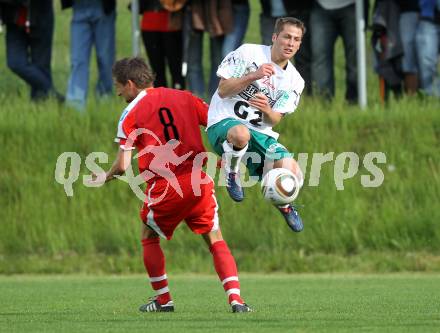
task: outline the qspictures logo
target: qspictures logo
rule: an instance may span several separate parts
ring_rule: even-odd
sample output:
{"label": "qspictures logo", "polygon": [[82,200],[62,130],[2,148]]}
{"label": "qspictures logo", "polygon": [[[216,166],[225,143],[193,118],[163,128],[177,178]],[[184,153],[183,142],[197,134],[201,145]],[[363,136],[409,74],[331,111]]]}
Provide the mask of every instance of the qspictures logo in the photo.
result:
{"label": "qspictures logo", "polygon": [[[148,159],[148,167],[140,173],[134,171],[131,163],[124,175],[115,177],[120,181],[127,183],[137,198],[143,202],[159,202],[164,198],[171,187],[183,198],[183,192],[178,177],[173,170],[178,169],[183,163],[192,165],[191,178],[192,191],[196,197],[201,195],[201,186],[215,179],[218,172],[225,172],[219,168],[219,158],[216,154],[208,152],[199,153],[195,155],[191,150],[182,155],[176,154],[176,148],[183,143],[174,139],[164,143],[152,132],[146,129],[140,129],[130,134],[124,149],[133,149],[133,143],[139,135],[151,136],[156,144],[147,146],[133,156],[133,159]],[[295,157],[304,175],[304,185],[313,187],[320,185],[322,168],[326,164],[333,165],[333,180],[337,190],[344,190],[344,182],[354,177],[360,173],[360,186],[367,188],[373,188],[381,186],[386,178],[381,167],[385,167],[387,162],[386,155],[382,152],[370,152],[361,157],[355,152],[343,152],[336,155],[333,151],[325,153],[300,153]],[[74,196],[73,184],[79,180],[82,160],[79,154],[75,152],[63,152],[57,159],[55,169],[55,180],[64,187],[64,191],[68,197]],[[102,166],[110,161],[107,154],[103,152],[91,152],[84,160],[85,167],[91,173],[82,176],[82,184],[87,187],[101,187],[105,181],[105,171]],[[280,158],[275,152],[274,147],[269,147],[264,158],[253,152],[247,152],[242,159],[241,174],[245,174],[245,164],[249,161],[263,165],[263,174],[273,168],[274,161]],[[167,179],[167,185],[163,193],[158,197],[153,198],[149,197],[142,191],[142,184],[153,181],[158,178]],[[241,183],[243,187],[251,187],[258,184],[259,178],[255,176],[243,177]],[[225,176],[219,175],[217,186],[226,186]],[[309,174],[305,173],[310,162]],[[224,154],[220,159],[225,160],[226,156]]]}

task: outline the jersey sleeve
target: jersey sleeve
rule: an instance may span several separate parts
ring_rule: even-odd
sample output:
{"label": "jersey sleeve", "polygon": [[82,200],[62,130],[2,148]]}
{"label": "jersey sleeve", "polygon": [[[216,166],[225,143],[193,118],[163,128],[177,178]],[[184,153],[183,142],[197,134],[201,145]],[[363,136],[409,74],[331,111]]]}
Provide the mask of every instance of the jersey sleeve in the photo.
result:
{"label": "jersey sleeve", "polygon": [[284,89],[280,89],[278,92],[278,97],[272,109],[277,112],[284,114],[293,113],[296,109],[298,107],[301,94],[304,88],[304,81],[301,77],[296,83],[288,86],[284,86]]}
{"label": "jersey sleeve", "polygon": [[120,148],[124,150],[130,150],[135,149],[134,144],[136,142],[136,138],[133,138],[133,134],[131,137],[130,134],[133,133],[134,135],[136,128],[136,108],[129,110],[125,109],[121,116],[118,124],[117,135],[115,139],[115,142],[119,143]]}
{"label": "jersey sleeve", "polygon": [[193,100],[194,108],[196,111],[198,117],[199,123],[199,125],[206,127],[207,126],[207,122],[209,105],[202,99],[193,95],[190,96]]}
{"label": "jersey sleeve", "polygon": [[246,54],[247,54],[246,49],[246,45],[242,45],[237,49],[229,53],[223,60],[219,66],[217,70],[217,76],[225,79],[242,77],[245,73],[248,66],[248,62]]}

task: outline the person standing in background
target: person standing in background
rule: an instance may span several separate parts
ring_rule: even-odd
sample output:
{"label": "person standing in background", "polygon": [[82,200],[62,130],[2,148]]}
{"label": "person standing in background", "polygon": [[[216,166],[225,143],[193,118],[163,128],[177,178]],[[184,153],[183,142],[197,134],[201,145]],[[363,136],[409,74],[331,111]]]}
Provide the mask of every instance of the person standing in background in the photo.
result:
{"label": "person standing in background", "polygon": [[[169,87],[166,77],[166,65],[168,65],[171,75],[172,82],[171,87],[177,89],[185,89],[185,81],[182,75],[182,53],[183,49],[182,38],[182,12],[181,7],[173,8],[166,10],[159,0],[141,0],[140,7],[143,12],[141,26],[143,42],[148,55],[150,65],[156,76],[154,87]],[[169,10],[176,10],[172,12]]]}
{"label": "person standing in background", "polygon": [[297,18],[302,21],[307,28],[307,32],[303,37],[301,47],[295,57],[294,62],[297,70],[305,81],[305,87],[304,91],[307,95],[311,95],[312,91],[311,63],[312,61],[311,40],[311,36],[309,23],[310,19],[310,13],[313,5],[312,1],[271,0],[261,0],[262,13],[260,15],[260,28],[263,45],[270,45],[272,42],[272,31],[277,19],[284,16],[293,17]]}
{"label": "person standing in background", "polygon": [[278,18],[287,16],[286,8],[285,8],[283,0],[260,0],[262,11],[260,15],[260,31],[262,39],[262,45],[271,45],[272,41],[273,28],[275,25],[275,23]]}
{"label": "person standing in background", "polygon": [[208,89],[208,101],[214,93],[219,83],[219,79],[216,74],[216,70],[222,59],[222,52],[224,36],[232,31],[233,26],[232,17],[232,6],[230,0],[191,0],[189,9],[191,18],[191,27],[189,32],[189,40],[187,50],[187,60],[188,64],[187,81],[189,89],[194,93],[200,97],[205,97],[206,92],[203,71],[202,57],[203,53],[203,33],[208,32],[210,36],[210,69]]}
{"label": "person standing in background", "polygon": [[416,42],[416,34],[419,21],[419,6],[418,4],[419,0],[398,0],[397,3],[400,9],[400,18],[399,20],[400,36],[403,48],[402,69],[404,80],[404,89],[406,94],[411,95],[415,94],[418,89],[418,66]]}
{"label": "person standing in background", "polygon": [[311,65],[312,61],[311,38],[310,15],[313,4],[311,1],[297,1],[283,0],[284,6],[289,17],[294,17],[302,21],[307,28],[307,33],[303,35],[301,46],[294,58],[294,63],[296,68],[305,82],[305,87],[304,92],[308,95],[312,95],[312,86]]}
{"label": "person standing in background", "polygon": [[223,49],[222,53],[223,59],[230,52],[231,52],[238,48],[242,43],[247,30],[250,13],[250,8],[248,0],[232,0],[232,5],[233,15],[234,19],[233,30],[225,36],[223,44]]}
{"label": "person standing in background", "polygon": [[356,24],[355,5],[355,0],[315,0],[310,15],[311,44],[312,50],[312,79],[314,87],[314,92],[329,100],[333,98],[335,94],[334,55],[334,49],[338,36],[342,37],[345,55],[346,71],[346,88],[345,99],[350,103],[356,103],[358,97],[357,82],[357,66],[356,39],[355,28]]}
{"label": "person standing in background", "polygon": [[62,8],[73,7],[73,15],[71,23],[70,49],[71,65],[71,71],[66,96],[66,103],[78,110],[82,110],[85,108],[88,90],[90,58],[92,47],[94,44],[96,53],[98,69],[98,80],[96,86],[96,92],[99,97],[103,97],[111,94],[113,85],[112,76],[112,68],[115,58],[115,40],[116,0],[61,0]]}
{"label": "person standing in background", "polygon": [[44,99],[52,95],[62,102],[65,98],[54,90],[51,71],[51,63],[54,23],[53,0],[5,1],[0,1],[0,12],[1,14],[0,21],[6,24],[6,53],[7,65],[12,71],[29,85],[31,89],[30,96],[33,101]]}
{"label": "person standing in background", "polygon": [[416,43],[419,67],[420,71],[419,74],[420,88],[424,94],[440,97],[440,83],[438,79],[438,63],[440,40],[440,0],[419,0],[420,12],[420,17],[416,35]]}

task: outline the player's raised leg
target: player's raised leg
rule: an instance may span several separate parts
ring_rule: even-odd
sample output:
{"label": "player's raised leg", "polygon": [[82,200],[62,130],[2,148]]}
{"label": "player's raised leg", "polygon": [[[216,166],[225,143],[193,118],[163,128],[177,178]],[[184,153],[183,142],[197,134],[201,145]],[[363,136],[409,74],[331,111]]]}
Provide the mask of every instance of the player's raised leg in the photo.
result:
{"label": "player's raised leg", "polygon": [[168,286],[168,282],[165,267],[165,257],[161,248],[158,234],[144,225],[142,225],[141,238],[142,238],[143,254],[144,266],[148,273],[150,282],[153,289],[156,293],[156,295],[150,298],[146,304],[140,306],[139,310],[142,312],[174,312],[174,304],[172,300]]}
{"label": "player's raised leg", "polygon": [[[286,205],[280,206],[277,207],[285,219],[288,226],[295,232],[299,232],[303,230],[304,226],[302,220],[297,211],[295,207],[291,203]],[[298,184],[296,186],[302,187],[304,179],[303,174],[297,162],[292,158],[284,158],[274,162],[274,168],[284,168],[289,170],[296,176],[298,180]]]}
{"label": "player's raised leg", "polygon": [[240,286],[236,264],[235,260],[222,236],[220,229],[214,231],[202,235],[208,245],[213,258],[214,266],[228,298],[228,301],[234,313],[243,312],[251,312],[252,310],[243,300],[240,295]]}
{"label": "player's raised leg", "polygon": [[227,139],[221,144],[224,152],[223,157],[227,188],[229,194],[233,200],[239,202],[244,199],[244,192],[240,182],[239,168],[241,160],[246,152],[248,147],[248,143],[250,139],[250,133],[247,127],[243,125],[237,125],[230,128],[227,133]]}

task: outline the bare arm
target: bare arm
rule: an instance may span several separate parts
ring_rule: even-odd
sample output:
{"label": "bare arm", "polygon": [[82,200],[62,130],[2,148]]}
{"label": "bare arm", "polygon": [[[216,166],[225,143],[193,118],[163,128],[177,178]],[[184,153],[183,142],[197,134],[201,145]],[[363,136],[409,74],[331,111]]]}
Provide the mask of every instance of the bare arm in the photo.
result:
{"label": "bare arm", "polygon": [[93,183],[105,183],[115,179],[115,175],[116,176],[124,174],[127,169],[131,164],[131,160],[132,150],[124,150],[120,148],[119,149],[117,156],[110,169],[106,172],[101,173],[92,175],[93,179],[92,180]]}
{"label": "bare arm", "polygon": [[114,179],[116,177],[115,176],[124,174],[127,169],[130,165],[131,164],[131,160],[132,150],[124,150],[120,148],[119,148],[116,159],[115,160],[112,166],[106,173],[106,177],[105,181],[107,182]]}
{"label": "bare arm", "polygon": [[266,76],[269,77],[275,73],[274,68],[272,64],[266,63],[268,64],[263,64],[254,72],[249,73],[239,78],[221,79],[219,85],[218,92],[220,97],[223,98],[230,97],[236,95],[243,90],[250,84],[254,81],[258,80]]}
{"label": "bare arm", "polygon": [[279,123],[281,119],[284,116],[281,113],[273,111],[270,105],[269,105],[267,97],[263,94],[261,93],[257,93],[253,98],[249,100],[249,105],[250,105],[258,109],[263,113],[265,122],[271,124],[272,127]]}

